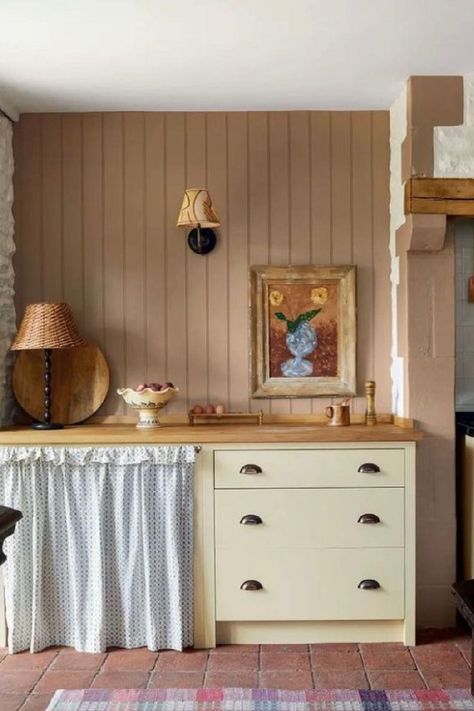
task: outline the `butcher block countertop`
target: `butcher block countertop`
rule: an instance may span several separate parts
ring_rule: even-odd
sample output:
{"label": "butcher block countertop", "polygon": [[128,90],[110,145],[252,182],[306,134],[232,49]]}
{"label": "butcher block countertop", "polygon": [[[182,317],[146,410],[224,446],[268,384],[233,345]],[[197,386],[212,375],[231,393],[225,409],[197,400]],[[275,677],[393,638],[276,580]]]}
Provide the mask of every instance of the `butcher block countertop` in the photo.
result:
{"label": "butcher block countertop", "polygon": [[286,443],[391,442],[404,442],[421,440],[422,434],[411,427],[405,427],[392,424],[378,424],[372,427],[361,424],[339,427],[331,427],[324,423],[298,424],[267,424],[209,425],[167,424],[155,429],[137,429],[132,423],[119,424],[85,424],[67,427],[61,430],[38,431],[26,426],[16,426],[0,428],[0,446],[82,445],[141,444],[145,445],[160,444],[203,444]]}

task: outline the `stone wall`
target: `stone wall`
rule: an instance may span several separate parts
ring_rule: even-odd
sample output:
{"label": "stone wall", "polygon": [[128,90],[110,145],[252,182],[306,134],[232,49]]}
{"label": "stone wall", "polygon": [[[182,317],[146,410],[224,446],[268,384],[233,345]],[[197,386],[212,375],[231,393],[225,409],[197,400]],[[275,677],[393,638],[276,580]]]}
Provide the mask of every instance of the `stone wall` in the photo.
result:
{"label": "stone wall", "polygon": [[11,389],[10,379],[11,365],[11,354],[9,349],[15,330],[14,285],[14,274],[12,264],[12,256],[15,250],[13,241],[14,223],[12,214],[13,192],[13,186],[12,182],[13,172],[12,129],[9,119],[0,115],[0,425],[10,424],[12,421],[14,405]]}
{"label": "stone wall", "polygon": [[[456,531],[455,504],[455,430],[454,390],[455,382],[454,317],[455,307],[454,284],[454,252],[453,223],[447,223],[446,215],[404,215],[403,203],[404,183],[412,175],[436,176],[434,165],[441,159],[433,138],[436,127],[443,126],[446,138],[449,131],[456,131],[463,120],[463,77],[411,77],[406,91],[391,109],[391,238],[393,311],[397,322],[394,331],[392,373],[394,380],[394,408],[397,413],[414,419],[424,435],[417,452],[417,626],[447,626],[454,623],[454,609],[449,587],[455,578]],[[444,161],[449,158],[445,150]]]}
{"label": "stone wall", "polygon": [[464,79],[464,119],[462,125],[450,126],[434,126],[434,150],[433,173],[434,177],[455,178],[474,178],[474,75],[466,75]]}

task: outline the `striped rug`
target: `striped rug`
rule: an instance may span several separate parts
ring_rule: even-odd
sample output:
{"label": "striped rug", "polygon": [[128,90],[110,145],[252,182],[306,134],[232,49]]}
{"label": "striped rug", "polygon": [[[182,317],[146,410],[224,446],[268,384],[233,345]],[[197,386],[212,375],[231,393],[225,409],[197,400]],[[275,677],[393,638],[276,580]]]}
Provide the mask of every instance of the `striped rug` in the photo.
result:
{"label": "striped rug", "polygon": [[226,689],[153,689],[147,690],[129,689],[115,690],[99,689],[77,690],[57,690],[46,711],[420,711],[424,710],[439,711],[449,710],[453,711],[474,710],[474,700],[468,689],[440,690],[383,690],[318,690],[296,691],[265,689],[247,689],[230,688]]}

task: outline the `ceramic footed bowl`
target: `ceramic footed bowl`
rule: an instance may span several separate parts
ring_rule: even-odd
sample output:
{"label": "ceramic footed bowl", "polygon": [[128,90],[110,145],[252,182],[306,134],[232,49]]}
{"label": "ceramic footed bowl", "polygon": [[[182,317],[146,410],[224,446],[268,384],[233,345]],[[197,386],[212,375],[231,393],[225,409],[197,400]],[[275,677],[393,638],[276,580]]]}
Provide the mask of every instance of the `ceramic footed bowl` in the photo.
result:
{"label": "ceramic footed bowl", "polygon": [[179,390],[179,388],[169,387],[165,389],[157,392],[147,388],[139,392],[131,388],[121,388],[117,390],[117,394],[122,396],[127,405],[128,405],[137,411],[138,417],[137,428],[155,428],[161,426],[158,417],[158,413]]}

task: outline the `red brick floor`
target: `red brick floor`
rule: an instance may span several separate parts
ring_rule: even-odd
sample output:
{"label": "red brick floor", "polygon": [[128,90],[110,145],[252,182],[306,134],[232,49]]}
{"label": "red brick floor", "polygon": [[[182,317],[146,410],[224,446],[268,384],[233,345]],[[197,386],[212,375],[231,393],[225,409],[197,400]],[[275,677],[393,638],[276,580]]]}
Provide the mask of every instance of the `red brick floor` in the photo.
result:
{"label": "red brick floor", "polygon": [[164,688],[227,687],[269,687],[289,689],[322,688],[454,688],[470,686],[471,640],[464,632],[449,630],[420,632],[416,648],[406,648],[399,644],[359,644],[263,645],[221,646],[212,651],[191,650],[181,653],[169,651],[155,653],[145,649],[125,650],[112,650],[105,654],[85,654],[66,648],[49,649],[37,654],[22,653],[10,656],[0,648],[0,711],[45,711],[54,690],[61,688]]}

